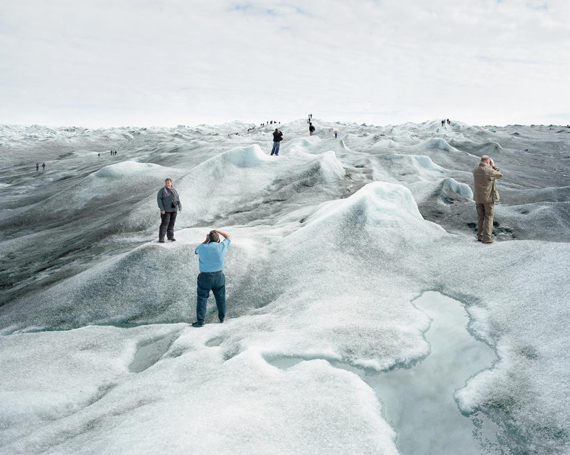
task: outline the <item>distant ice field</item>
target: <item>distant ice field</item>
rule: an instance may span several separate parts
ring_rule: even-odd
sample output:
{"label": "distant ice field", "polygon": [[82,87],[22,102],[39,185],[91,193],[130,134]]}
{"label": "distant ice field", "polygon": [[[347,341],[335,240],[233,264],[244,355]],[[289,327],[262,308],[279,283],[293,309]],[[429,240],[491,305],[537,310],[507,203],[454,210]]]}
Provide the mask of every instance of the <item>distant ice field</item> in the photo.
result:
{"label": "distant ice field", "polygon": [[[473,438],[469,454],[570,454],[570,306],[570,128],[555,126],[478,127],[455,122],[442,128],[440,121],[379,127],[314,120],[316,135],[309,136],[306,120],[280,125],[285,137],[278,157],[270,156],[273,125],[262,127],[237,122],[216,126],[100,129],[0,126],[0,444],[0,454],[309,454],[427,454],[432,440],[446,437],[417,422],[409,392],[381,379],[388,372],[437,372],[439,363],[454,374],[437,374],[441,386],[416,391],[436,415],[440,394],[447,419],[467,419],[461,438]],[[220,324],[211,298],[205,328],[194,329],[198,265],[194,250],[213,227],[229,232],[233,238],[226,259],[228,322]],[[476,242],[476,215],[471,172],[483,154],[489,154],[505,175],[497,184],[501,198],[495,212],[494,245]],[[171,177],[184,205],[175,226],[176,243],[157,244],[159,217],[156,196],[166,177]],[[414,302],[431,291],[453,298],[446,304],[462,306],[458,317],[423,311]],[[451,438],[440,441],[438,455],[459,454]],[[455,368],[448,352],[461,359],[461,348],[474,364]],[[489,351],[482,362],[469,346],[469,337]],[[399,402],[410,416],[403,424],[392,416]]]}

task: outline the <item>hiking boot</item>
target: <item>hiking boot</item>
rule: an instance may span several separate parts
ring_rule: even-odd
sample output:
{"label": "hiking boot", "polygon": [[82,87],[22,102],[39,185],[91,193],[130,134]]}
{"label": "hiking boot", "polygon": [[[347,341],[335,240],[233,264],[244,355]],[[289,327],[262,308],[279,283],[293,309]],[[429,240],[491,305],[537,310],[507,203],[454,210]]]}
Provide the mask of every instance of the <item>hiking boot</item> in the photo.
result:
{"label": "hiking boot", "polygon": [[159,239],[158,243],[165,243],[165,240],[163,239]]}
{"label": "hiking boot", "polygon": [[221,318],[223,319],[219,319],[219,321],[220,323],[224,323],[225,322],[225,318]]}
{"label": "hiking boot", "polygon": [[172,239],[168,239],[169,241],[174,242],[177,240],[174,238],[170,238]]}
{"label": "hiking boot", "polygon": [[495,242],[492,240],[488,241],[482,241],[483,244],[491,244]]}
{"label": "hiking boot", "polygon": [[194,327],[199,328],[204,326],[204,323],[201,323],[197,321],[193,323],[192,322],[192,327]]}

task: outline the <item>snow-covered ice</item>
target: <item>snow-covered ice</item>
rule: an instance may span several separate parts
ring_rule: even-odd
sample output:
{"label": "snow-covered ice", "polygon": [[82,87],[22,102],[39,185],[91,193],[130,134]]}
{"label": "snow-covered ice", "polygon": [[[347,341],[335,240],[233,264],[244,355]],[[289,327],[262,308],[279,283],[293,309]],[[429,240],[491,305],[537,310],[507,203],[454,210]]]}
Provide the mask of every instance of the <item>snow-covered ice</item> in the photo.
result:
{"label": "snow-covered ice", "polygon": [[[316,121],[317,134],[309,138],[305,120],[283,125],[284,138],[278,158],[269,156],[273,129],[235,122],[217,126],[101,129],[0,126],[0,370],[0,454],[313,453],[397,454],[406,433],[391,425],[387,399],[364,379],[364,372],[412,371],[430,358],[430,317],[412,303],[427,291],[437,291],[455,299],[469,314],[468,336],[491,347],[496,362],[481,362],[445,398],[476,434],[492,429],[495,445],[473,445],[483,453],[554,454],[570,453],[568,287],[570,245],[570,128],[539,126],[477,127],[457,122],[442,127],[439,121],[381,127]],[[223,229],[234,237],[226,261],[229,322],[193,329],[197,264],[194,249],[212,227]],[[502,201],[496,206],[495,245],[476,243],[471,171],[482,154],[490,154],[506,176],[497,183]],[[156,244],[159,218],[155,195],[166,177],[172,178],[185,208],[176,221],[176,244]],[[311,360],[284,369],[273,366],[288,358]],[[412,441],[420,447],[434,436],[428,432]],[[207,323],[217,320],[210,302]],[[46,162],[46,171],[35,170],[35,161]],[[391,401],[399,402],[395,386]]]}

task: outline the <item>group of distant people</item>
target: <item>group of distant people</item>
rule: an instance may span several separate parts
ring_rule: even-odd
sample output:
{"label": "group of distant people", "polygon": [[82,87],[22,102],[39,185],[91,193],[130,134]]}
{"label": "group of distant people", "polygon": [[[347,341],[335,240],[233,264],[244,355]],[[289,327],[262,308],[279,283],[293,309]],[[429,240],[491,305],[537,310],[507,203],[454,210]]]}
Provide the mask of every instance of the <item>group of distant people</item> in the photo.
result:
{"label": "group of distant people", "polygon": [[273,121],[268,121],[265,123],[261,123],[260,126],[262,127],[268,125],[279,124],[280,126],[280,120],[279,122],[277,121],[271,120]]}
{"label": "group of distant people", "polygon": [[[110,155],[113,156],[117,155],[117,151],[110,150]],[[98,157],[102,156],[101,155],[101,153],[98,153]]]}
{"label": "group of distant people", "polygon": [[449,119],[443,119],[445,120],[441,120],[442,127],[443,125],[444,127],[446,123],[449,125],[451,125],[451,123]]}
{"label": "group of distant people", "polygon": [[[36,162],[36,171],[39,171],[40,166],[39,162]],[[46,163],[42,163],[41,168],[42,166],[42,170],[45,170],[46,165],[44,164]]]}

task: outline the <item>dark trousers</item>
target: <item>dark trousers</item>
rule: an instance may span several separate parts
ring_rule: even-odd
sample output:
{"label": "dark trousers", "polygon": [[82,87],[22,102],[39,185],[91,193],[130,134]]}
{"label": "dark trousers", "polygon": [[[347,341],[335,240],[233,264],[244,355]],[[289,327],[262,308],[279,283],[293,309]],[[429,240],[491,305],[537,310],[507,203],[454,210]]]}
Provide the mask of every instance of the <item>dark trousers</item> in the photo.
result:
{"label": "dark trousers", "polygon": [[169,240],[174,238],[174,227],[176,219],[177,212],[166,212],[165,214],[161,214],[161,224],[159,230],[159,239],[163,241],[166,234]]}
{"label": "dark trousers", "polygon": [[483,204],[477,203],[476,205],[478,217],[478,240],[482,240],[484,242],[488,242],[492,241],[493,222],[494,214],[494,203],[492,202],[487,204]]}
{"label": "dark trousers", "polygon": [[197,321],[203,324],[205,320],[206,314],[207,302],[210,291],[213,291],[218,311],[218,316],[220,320],[224,320],[226,311],[225,284],[225,276],[222,271],[218,273],[199,273],[197,280]]}

